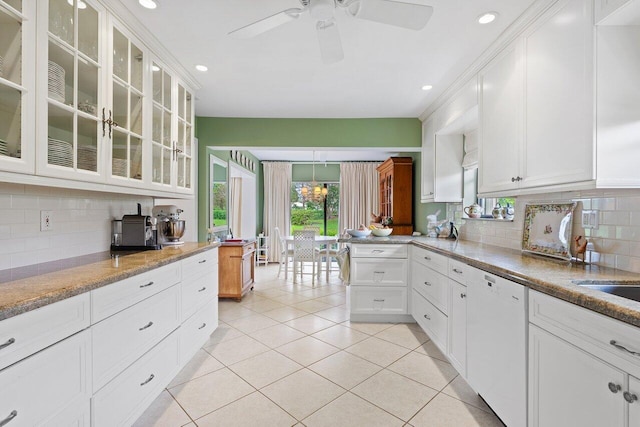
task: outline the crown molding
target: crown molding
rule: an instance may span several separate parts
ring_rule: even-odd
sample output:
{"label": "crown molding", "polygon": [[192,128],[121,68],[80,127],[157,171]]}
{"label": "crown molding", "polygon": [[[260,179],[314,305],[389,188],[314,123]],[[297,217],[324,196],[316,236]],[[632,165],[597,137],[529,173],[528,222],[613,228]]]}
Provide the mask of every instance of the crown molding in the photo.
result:
{"label": "crown molding", "polygon": [[122,2],[122,0],[103,0],[105,7],[130,31],[142,39],[143,43],[171,69],[178,74],[181,79],[194,91],[201,89],[202,86],[189,70],[182,65],[177,59],[134,14],[129,11]]}
{"label": "crown molding", "polygon": [[493,43],[441,94],[435,100],[418,118],[423,122],[438,109],[448,101],[471,79],[476,77],[477,73],[483,69],[488,63],[522,34],[527,27],[559,0],[537,0],[503,31]]}

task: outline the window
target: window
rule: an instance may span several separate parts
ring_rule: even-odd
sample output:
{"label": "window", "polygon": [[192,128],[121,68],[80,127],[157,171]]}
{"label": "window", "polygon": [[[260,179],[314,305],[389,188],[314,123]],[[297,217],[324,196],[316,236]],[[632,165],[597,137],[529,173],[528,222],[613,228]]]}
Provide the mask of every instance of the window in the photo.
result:
{"label": "window", "polygon": [[323,183],[317,184],[322,188],[326,188],[327,192],[326,197],[312,198],[303,196],[304,192],[303,188],[307,188],[307,194],[313,193],[313,183],[307,182],[293,182],[291,189],[291,232],[308,228],[314,228],[318,230],[318,234],[323,235],[338,235],[339,187],[339,183]]}

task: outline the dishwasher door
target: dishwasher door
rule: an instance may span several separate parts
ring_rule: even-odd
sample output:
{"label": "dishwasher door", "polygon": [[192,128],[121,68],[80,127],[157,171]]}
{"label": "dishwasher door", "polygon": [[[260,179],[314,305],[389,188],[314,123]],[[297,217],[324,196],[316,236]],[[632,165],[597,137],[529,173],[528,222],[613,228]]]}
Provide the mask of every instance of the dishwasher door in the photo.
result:
{"label": "dishwasher door", "polygon": [[468,381],[508,427],[526,426],[527,414],[527,338],[526,334],[527,316],[527,289],[523,286],[480,270],[475,270],[468,283],[467,320],[468,329],[467,356]]}

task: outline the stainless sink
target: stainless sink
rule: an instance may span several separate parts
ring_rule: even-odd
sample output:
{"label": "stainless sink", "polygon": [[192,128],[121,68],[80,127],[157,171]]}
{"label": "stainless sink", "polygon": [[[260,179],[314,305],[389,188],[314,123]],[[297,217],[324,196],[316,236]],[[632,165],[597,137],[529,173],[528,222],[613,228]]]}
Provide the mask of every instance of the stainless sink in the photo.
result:
{"label": "stainless sink", "polygon": [[618,296],[628,299],[640,302],[640,281],[627,281],[605,280],[578,280],[572,282],[580,286]]}

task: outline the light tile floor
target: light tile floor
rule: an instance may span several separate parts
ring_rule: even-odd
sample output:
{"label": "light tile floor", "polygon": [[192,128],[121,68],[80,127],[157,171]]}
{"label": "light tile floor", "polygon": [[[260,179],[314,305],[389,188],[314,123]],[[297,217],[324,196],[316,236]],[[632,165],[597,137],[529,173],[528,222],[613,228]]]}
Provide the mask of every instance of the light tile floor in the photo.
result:
{"label": "light tile floor", "polygon": [[346,289],[334,275],[327,284],[323,279],[312,288],[308,275],[298,284],[277,277],[277,265],[257,267],[255,289],[240,302],[222,300],[219,304],[220,325],[209,340],[134,425],[139,426],[266,426],[355,426],[504,427],[500,421],[471,389],[417,325],[350,323]]}

